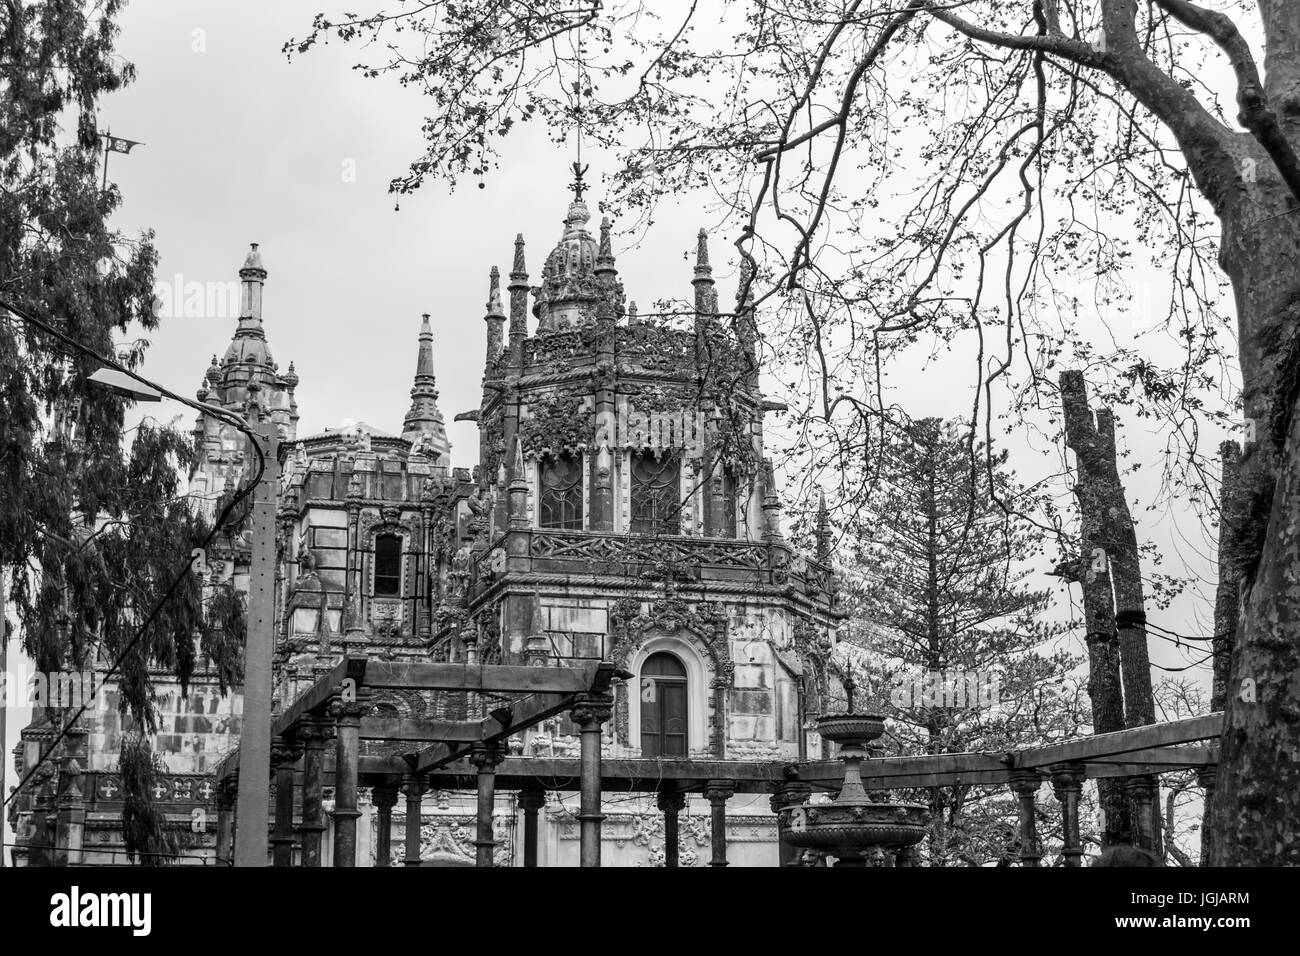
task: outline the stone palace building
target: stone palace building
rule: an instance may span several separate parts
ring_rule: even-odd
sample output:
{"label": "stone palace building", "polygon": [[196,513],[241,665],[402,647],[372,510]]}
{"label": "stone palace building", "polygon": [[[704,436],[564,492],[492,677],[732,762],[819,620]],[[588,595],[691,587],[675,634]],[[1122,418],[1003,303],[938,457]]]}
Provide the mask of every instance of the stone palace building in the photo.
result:
{"label": "stone palace building", "polygon": [[[531,285],[524,240],[518,236],[504,288],[493,266],[485,313],[482,400],[469,417],[480,429],[475,465],[456,467],[436,389],[435,364],[470,357],[438,355],[428,315],[419,329],[410,406],[389,431],[364,425],[299,436],[295,368],[281,371],[267,344],[275,310],[262,311],[267,270],[255,245],[241,270],[241,314],[228,350],[206,370],[197,397],[242,414],[254,404],[277,424],[283,473],[277,509],[275,694],[279,709],[348,654],[377,660],[560,666],[606,659],[633,676],[616,685],[613,713],[604,730],[605,757],[791,762],[822,756],[812,722],[828,689],[827,658],[841,622],[823,522],[815,555],[799,554],[782,537],[780,497],[763,446],[764,415],[779,407],[760,395],[751,297],[721,314],[703,231],[692,276],[693,304],[678,314],[639,315],[619,280],[607,219],[593,231],[580,187]],[[238,741],[241,704],[201,670],[186,695],[160,675],[158,750],[167,766],[154,794],[177,826],[192,832],[189,863],[213,855],[216,792],[210,772]],[[111,690],[53,776],[15,803],[19,839],[31,842],[45,819],[82,812],[84,862],[120,862],[120,783],[115,774],[121,725]],[[495,860],[519,865],[521,819],[536,814],[540,866],[577,863],[576,795],[544,789],[497,794]],[[656,865],[665,862],[663,815],[653,795],[607,792],[602,827],[605,865]],[[208,511],[249,472],[252,453],[235,427],[203,413],[193,427],[197,454],[190,493]],[[421,859],[426,865],[474,862],[474,793],[430,789],[420,807]],[[777,833],[771,793],[729,793],[723,783],[711,795],[726,800],[731,865],[776,865]],[[398,863],[407,816],[389,794],[362,790],[358,861]],[[379,693],[372,713],[397,717],[475,717],[486,705],[460,694]],[[576,730],[562,715],[509,740],[511,755],[541,759],[576,755]],[[709,802],[691,793],[679,808],[679,866],[709,861]],[[247,589],[250,546],[246,535],[232,537],[206,555],[210,581]],[[55,732],[39,722],[28,728],[16,756],[21,773]],[[396,829],[390,861],[376,861],[378,808]]]}

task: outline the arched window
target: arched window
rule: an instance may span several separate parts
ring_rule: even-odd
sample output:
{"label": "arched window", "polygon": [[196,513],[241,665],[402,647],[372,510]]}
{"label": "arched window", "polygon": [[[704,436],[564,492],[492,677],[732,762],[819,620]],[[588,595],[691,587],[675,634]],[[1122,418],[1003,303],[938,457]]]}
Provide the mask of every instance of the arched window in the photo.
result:
{"label": "arched window", "polygon": [[401,587],[401,557],[402,543],[400,537],[390,534],[380,534],[375,541],[374,564],[374,595],[379,596],[399,596]]}
{"label": "arched window", "polygon": [[687,757],[687,675],[683,662],[673,654],[660,652],[648,657],[641,668],[640,697],[641,748],[643,757]]}
{"label": "arched window", "polygon": [[655,534],[680,534],[680,466],[678,458],[672,452],[665,452],[657,458],[653,453],[644,452],[633,455],[631,474],[631,529],[634,533]]}
{"label": "arched window", "polygon": [[581,456],[564,454],[557,457],[549,456],[542,460],[540,469],[539,526],[543,528],[567,530],[581,530],[583,526],[583,480]]}

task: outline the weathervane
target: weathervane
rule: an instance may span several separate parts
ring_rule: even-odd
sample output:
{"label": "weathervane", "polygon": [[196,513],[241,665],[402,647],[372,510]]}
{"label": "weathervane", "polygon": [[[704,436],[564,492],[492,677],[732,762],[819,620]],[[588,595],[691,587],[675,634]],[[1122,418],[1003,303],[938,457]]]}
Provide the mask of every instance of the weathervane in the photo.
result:
{"label": "weathervane", "polygon": [[588,165],[582,165],[580,160],[574,162],[571,167],[574,171],[575,177],[571,187],[573,191],[576,203],[583,201],[583,193],[587,187],[584,181],[584,175],[589,167]]}

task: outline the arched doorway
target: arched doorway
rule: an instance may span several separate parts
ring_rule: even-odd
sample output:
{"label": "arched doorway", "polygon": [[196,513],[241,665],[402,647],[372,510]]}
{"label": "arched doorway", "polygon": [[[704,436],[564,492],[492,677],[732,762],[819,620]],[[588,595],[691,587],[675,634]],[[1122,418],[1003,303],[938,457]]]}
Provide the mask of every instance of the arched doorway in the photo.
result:
{"label": "arched doorway", "polygon": [[688,724],[687,715],[688,685],[686,668],[677,656],[666,652],[657,652],[648,657],[641,668],[640,693],[640,742],[643,757],[686,757],[688,753]]}

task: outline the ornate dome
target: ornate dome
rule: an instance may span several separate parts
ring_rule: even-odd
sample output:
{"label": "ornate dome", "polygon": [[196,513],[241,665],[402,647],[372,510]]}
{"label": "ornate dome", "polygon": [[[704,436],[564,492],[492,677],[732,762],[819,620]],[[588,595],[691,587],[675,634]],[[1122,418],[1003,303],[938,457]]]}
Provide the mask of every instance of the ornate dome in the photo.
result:
{"label": "ornate dome", "polygon": [[539,298],[539,313],[543,329],[577,324],[584,310],[592,308],[598,297],[596,274],[599,244],[585,227],[591,216],[583,200],[576,200],[569,205],[565,221],[565,230],[559,242],[547,257],[543,269],[543,281]]}

